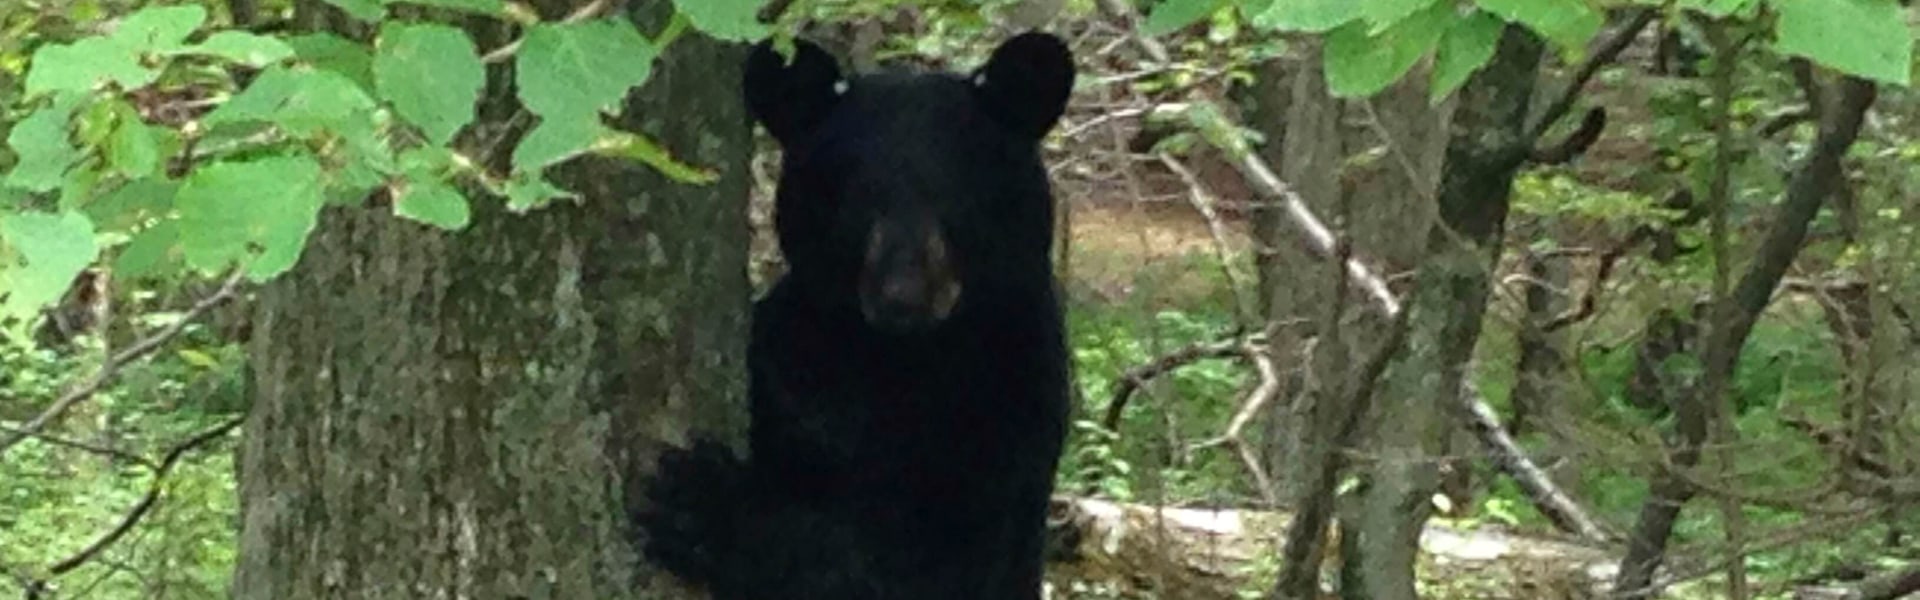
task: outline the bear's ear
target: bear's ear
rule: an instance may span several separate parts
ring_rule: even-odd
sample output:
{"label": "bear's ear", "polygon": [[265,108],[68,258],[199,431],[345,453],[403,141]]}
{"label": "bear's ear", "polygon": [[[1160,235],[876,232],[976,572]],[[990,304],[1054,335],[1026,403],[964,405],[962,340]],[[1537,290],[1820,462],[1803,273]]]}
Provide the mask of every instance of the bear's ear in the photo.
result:
{"label": "bear's ear", "polygon": [[1027,32],[1009,39],[997,48],[986,63],[973,74],[972,79],[976,94],[989,113],[1020,134],[1036,139],[1045,135],[1063,114],[1075,77],[1075,68],[1069,50],[1063,41],[1052,35],[1039,32]]}
{"label": "bear's ear", "polygon": [[838,100],[841,75],[835,60],[822,48],[808,41],[794,39],[795,51],[791,65],[772,46],[772,40],[764,40],[753,48],[744,68],[743,88],[751,115],[784,145],[797,136],[803,134],[819,123]]}

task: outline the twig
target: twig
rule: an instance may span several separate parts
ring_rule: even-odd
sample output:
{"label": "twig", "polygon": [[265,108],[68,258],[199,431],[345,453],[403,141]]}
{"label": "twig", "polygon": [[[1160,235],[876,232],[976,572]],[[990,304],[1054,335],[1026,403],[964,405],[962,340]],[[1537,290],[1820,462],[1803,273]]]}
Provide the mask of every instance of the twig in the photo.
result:
{"label": "twig", "polygon": [[1220,341],[1195,343],[1181,348],[1140,365],[1128,369],[1120,376],[1102,422],[1102,426],[1110,431],[1117,431],[1125,408],[1133,395],[1149,381],[1191,363],[1206,359],[1231,358],[1249,358],[1246,349],[1251,341],[1243,338]]}
{"label": "twig", "polygon": [[1665,577],[1640,589],[1628,590],[1612,590],[1612,596],[1617,597],[1663,589],[1687,581],[1703,578],[1725,570],[1730,562],[1754,555],[1775,550],[1815,539],[1834,536],[1852,531],[1852,526],[1879,518],[1892,508],[1883,506],[1853,512],[1832,518],[1804,523],[1775,532],[1764,539],[1750,545],[1738,556],[1720,558],[1712,562],[1684,570],[1676,569]]}
{"label": "twig", "polygon": [[1615,270],[1619,259],[1649,236],[1642,234],[1651,230],[1641,229],[1636,231],[1627,238],[1601,254],[1597,272],[1575,307],[1554,317],[1546,323],[1540,325],[1541,333],[1551,333],[1586,319],[1597,311],[1597,298]]}
{"label": "twig", "polygon": [[1798,125],[1809,122],[1816,116],[1811,108],[1801,108],[1775,115],[1766,121],[1758,128],[1757,137],[1764,138],[1769,138]]}
{"label": "twig", "polygon": [[40,432],[30,432],[17,427],[0,424],[0,430],[12,434],[21,435],[38,439],[46,443],[109,457],[123,461],[131,462],[149,468],[153,468],[157,466],[145,457],[109,447],[60,437]]}
{"label": "twig", "polygon": [[[608,0],[595,0],[578,8],[561,20],[560,24],[568,24],[577,23],[598,16],[612,6],[612,2]],[[519,38],[482,56],[482,63],[487,64],[499,64],[513,57],[521,46],[525,38]]]}
{"label": "twig", "polygon": [[1190,455],[1209,448],[1224,445],[1231,446],[1253,476],[1257,487],[1268,505],[1279,505],[1279,498],[1268,474],[1251,445],[1246,443],[1243,434],[1246,425],[1279,395],[1281,384],[1279,373],[1269,352],[1265,347],[1250,340],[1242,340],[1241,354],[1252,362],[1258,374],[1259,382],[1246,398],[1221,435],[1189,446],[1186,452]]}
{"label": "twig", "polygon": [[55,563],[46,570],[50,576],[58,576],[77,568],[113,544],[131,530],[149,513],[160,497],[165,479],[175,464],[188,452],[227,434],[244,422],[245,417],[238,417],[201,433],[174,447],[167,452],[153,473],[153,479],[146,494],[122,519],[119,524],[73,555]]}
{"label": "twig", "polygon": [[65,393],[43,412],[16,430],[10,431],[6,438],[0,441],[0,455],[27,437],[39,434],[47,425],[81,402],[89,398],[117,376],[124,367],[149,355],[171,341],[183,332],[187,326],[208,312],[233,298],[244,276],[244,271],[236,269],[215,293],[196,302],[183,316],[154,335],[142,339],[110,357],[100,370],[85,382]]}

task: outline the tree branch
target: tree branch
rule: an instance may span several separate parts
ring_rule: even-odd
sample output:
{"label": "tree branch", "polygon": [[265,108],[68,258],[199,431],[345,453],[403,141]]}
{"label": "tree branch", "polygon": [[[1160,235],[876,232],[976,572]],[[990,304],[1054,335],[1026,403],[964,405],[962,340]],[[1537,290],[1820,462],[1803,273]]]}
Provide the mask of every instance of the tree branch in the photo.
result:
{"label": "tree branch", "polygon": [[1568,113],[1584,87],[1598,72],[1601,68],[1612,62],[1654,18],[1655,12],[1649,9],[1638,9],[1632,18],[1610,38],[1600,44],[1591,52],[1556,98],[1552,101],[1528,130],[1526,137],[1527,145],[1531,146],[1541,138],[1545,132]]}
{"label": "tree branch", "polygon": [[[613,6],[612,0],[594,0],[570,13],[559,22],[563,24],[577,23],[601,15]],[[497,64],[505,62],[514,56],[523,43],[524,38],[518,38],[501,47],[487,53],[480,58],[484,64]]]}
{"label": "tree branch", "polygon": [[103,456],[140,465],[151,469],[158,466],[144,457],[110,447],[64,438],[40,432],[30,432],[18,427],[0,424],[0,432],[36,438],[46,443]]}
{"label": "tree branch", "polygon": [[1607,123],[1607,115],[1604,109],[1596,107],[1589,110],[1584,117],[1579,127],[1562,141],[1550,147],[1534,149],[1529,157],[1530,162],[1540,165],[1556,165],[1568,162],[1586,151],[1599,139]]}
{"label": "tree branch", "polygon": [[1734,356],[1797,254],[1806,236],[1810,222],[1826,199],[1842,184],[1841,161],[1857,137],[1866,112],[1876,97],[1877,90],[1873,82],[1849,76],[1842,79],[1831,110],[1821,110],[1819,133],[1803,165],[1793,173],[1778,218],[1755,253],[1746,273],[1740,278],[1728,300],[1733,314],[1723,316],[1715,328],[1725,332],[1715,336],[1717,344],[1706,349],[1706,356],[1721,355],[1721,364],[1709,364],[1707,368],[1731,370]]}
{"label": "tree branch", "polygon": [[1102,426],[1110,431],[1117,431],[1125,408],[1135,393],[1149,381],[1189,364],[1206,359],[1233,358],[1250,359],[1248,347],[1256,347],[1253,335],[1220,341],[1201,342],[1182,347],[1145,363],[1128,369],[1120,375],[1102,421]]}
{"label": "tree branch", "polygon": [[27,437],[39,434],[47,425],[81,402],[89,398],[116,377],[123,368],[136,361],[141,360],[170,342],[184,331],[186,327],[208,312],[235,297],[244,272],[236,269],[215,293],[197,302],[179,319],[155,334],[140,340],[110,357],[100,370],[85,382],[65,393],[43,412],[0,440],[0,455]]}
{"label": "tree branch", "polygon": [[[1592,542],[1609,542],[1616,538],[1553,482],[1551,477],[1531,459],[1500,423],[1497,415],[1483,402],[1463,401],[1458,403],[1468,429],[1486,449],[1489,458],[1499,470],[1507,474],[1525,493],[1539,510],[1561,530]],[[1477,396],[1470,383],[1461,398],[1466,401]]]}
{"label": "tree branch", "polygon": [[55,563],[47,569],[49,576],[59,576],[84,564],[118,541],[144,518],[158,501],[162,492],[164,481],[180,458],[190,451],[213,441],[227,434],[244,422],[245,417],[238,417],[194,436],[169,450],[153,473],[153,479],[146,494],[122,519],[116,526],[76,553]]}

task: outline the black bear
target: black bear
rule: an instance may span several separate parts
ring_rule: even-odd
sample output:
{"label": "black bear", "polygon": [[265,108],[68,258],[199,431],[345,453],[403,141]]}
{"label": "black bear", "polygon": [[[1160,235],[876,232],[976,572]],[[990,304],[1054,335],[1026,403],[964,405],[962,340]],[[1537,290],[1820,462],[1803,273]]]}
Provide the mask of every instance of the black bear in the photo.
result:
{"label": "black bear", "polygon": [[844,78],[832,57],[816,45],[798,40],[791,63],[763,41],[747,59],[743,88],[751,113],[784,148],[775,209],[776,231],[790,269],[756,305],[749,356],[751,410],[750,457],[741,461],[715,441],[664,454],[649,493],[650,509],[637,517],[649,560],[708,589],[717,600],[1035,600],[1040,597],[1045,514],[1067,426],[1069,389],[1064,325],[1050,262],[1054,205],[1038,142],[1061,118],[1076,74],[1069,51],[1055,36],[1029,32],[1007,40],[973,73],[887,72]]}

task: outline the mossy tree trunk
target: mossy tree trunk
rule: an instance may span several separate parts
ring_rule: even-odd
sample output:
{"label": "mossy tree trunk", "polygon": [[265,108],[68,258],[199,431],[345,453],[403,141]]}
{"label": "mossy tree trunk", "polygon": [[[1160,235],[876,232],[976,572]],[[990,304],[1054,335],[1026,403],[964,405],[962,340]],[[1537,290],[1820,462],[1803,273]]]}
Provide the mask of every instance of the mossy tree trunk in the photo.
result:
{"label": "mossy tree trunk", "polygon": [[1362,463],[1356,465],[1363,484],[1341,518],[1343,565],[1341,593],[1344,598],[1378,600],[1414,600],[1418,541],[1440,482],[1440,464],[1453,429],[1449,411],[1460,403],[1465,369],[1480,332],[1509,206],[1512,181],[1527,156],[1525,121],[1544,44],[1520,27],[1509,25],[1501,37],[1493,58],[1459,90],[1438,179],[1438,221],[1426,237],[1428,256],[1414,272],[1414,287],[1405,306],[1405,346],[1388,362],[1370,413]]}
{"label": "mossy tree trunk", "polygon": [[[647,84],[630,94],[623,128],[651,134],[683,160],[718,170],[721,182],[707,187],[672,183],[645,167],[615,160],[580,159],[555,178],[583,198],[524,215],[507,214],[497,199],[475,197],[472,227],[447,235],[398,218],[380,206],[329,209],[297,268],[261,291],[251,349],[254,398],[241,460],[242,543],[233,594],[239,598],[672,598],[660,580],[637,566],[626,517],[659,449],[692,429],[744,430],[744,351],[749,299],[746,260],[749,129],[737,92],[740,48],[690,34],[673,43]],[[478,131],[498,130],[512,113],[511,72],[496,66]],[[629,3],[644,33],[657,32],[671,9],[665,0]],[[555,19],[572,8],[550,0],[537,8]],[[483,49],[505,42],[480,36]]]}

